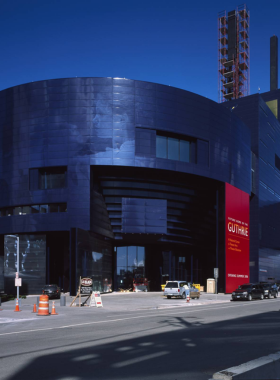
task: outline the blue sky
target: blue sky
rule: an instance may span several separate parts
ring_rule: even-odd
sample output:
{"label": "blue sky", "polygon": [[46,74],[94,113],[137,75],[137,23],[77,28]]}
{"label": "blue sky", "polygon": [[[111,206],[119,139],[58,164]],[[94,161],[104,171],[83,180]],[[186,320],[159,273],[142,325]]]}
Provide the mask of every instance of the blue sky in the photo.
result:
{"label": "blue sky", "polygon": [[[123,77],[160,83],[185,89],[217,101],[218,88],[217,77],[218,68],[217,13],[225,9],[229,11],[235,9],[240,4],[234,1],[210,0],[191,1],[185,0],[132,0],[128,1],[124,0],[113,1],[109,0],[0,0],[1,57],[0,62],[0,90],[16,85],[39,80],[64,77],[88,76],[99,77]],[[265,2],[251,0],[246,2],[250,12],[250,61],[251,65],[250,84],[251,94],[258,92],[258,86],[264,92],[269,90],[269,38],[276,33],[280,41],[280,0],[269,0]]]}

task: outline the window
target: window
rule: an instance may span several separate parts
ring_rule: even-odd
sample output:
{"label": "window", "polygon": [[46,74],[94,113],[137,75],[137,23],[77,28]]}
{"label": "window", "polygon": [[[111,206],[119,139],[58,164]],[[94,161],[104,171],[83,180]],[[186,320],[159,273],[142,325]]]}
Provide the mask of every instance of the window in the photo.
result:
{"label": "window", "polygon": [[67,166],[62,166],[60,167],[49,167],[33,169],[29,169],[29,182],[30,190],[37,190],[56,189],[65,188],[67,183]]}
{"label": "window", "polygon": [[48,205],[40,205],[40,213],[47,213],[48,211]]}
{"label": "window", "polygon": [[40,212],[40,208],[39,205],[32,205],[31,208],[31,214],[35,214]]}
{"label": "window", "polygon": [[161,136],[157,136],[156,139],[156,156],[159,158],[167,158],[167,137]]}
{"label": "window", "polygon": [[266,102],[267,105],[270,109],[276,118],[278,119],[278,100],[276,99],[274,100],[273,100]]}
{"label": "window", "polygon": [[275,156],[275,166],[279,171],[280,169],[280,159],[278,155],[276,153]]}
{"label": "window", "polygon": [[[156,157],[163,158],[185,162],[191,162],[191,140],[187,140],[170,136],[156,135]],[[195,142],[193,139],[193,145]]]}
{"label": "window", "polygon": [[1,217],[8,216],[17,215],[15,216],[22,215],[33,214],[37,214],[41,213],[42,214],[58,212],[67,212],[67,204],[65,203],[59,203],[55,204],[35,205],[8,207],[0,209],[0,215]]}
{"label": "window", "polygon": [[188,141],[180,140],[180,161],[186,162],[190,162],[190,142]]}
{"label": "window", "polygon": [[168,159],[175,160],[179,160],[179,141],[178,139],[169,137],[168,140]]}
{"label": "window", "polygon": [[64,188],[66,183],[66,171],[67,171],[66,167],[54,167],[50,168],[43,168],[39,169],[39,189],[53,189]]}

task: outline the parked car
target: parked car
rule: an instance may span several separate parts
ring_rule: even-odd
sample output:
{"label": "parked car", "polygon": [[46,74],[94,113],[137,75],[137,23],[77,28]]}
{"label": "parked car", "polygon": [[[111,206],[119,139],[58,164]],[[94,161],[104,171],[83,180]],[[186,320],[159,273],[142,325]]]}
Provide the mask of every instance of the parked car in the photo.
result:
{"label": "parked car", "polygon": [[260,283],[260,285],[264,291],[264,295],[265,299],[266,297],[270,299],[274,297],[275,298],[277,298],[278,294],[278,288],[276,284],[266,283]]}
{"label": "parked car", "polygon": [[60,298],[61,293],[61,289],[56,285],[55,284],[51,284],[49,285],[45,285],[42,290],[42,294],[50,296],[48,297],[50,298]]}
{"label": "parked car", "polygon": [[189,293],[190,298],[199,298],[200,296],[200,292],[189,283],[188,283],[184,281],[168,281],[165,287],[164,292],[164,296],[165,296],[169,299],[172,297],[183,298],[184,300]]}
{"label": "parked car", "polygon": [[260,284],[256,284],[248,283],[249,284],[244,284],[240,286],[233,292],[232,293],[232,299],[233,301],[240,300],[246,300],[250,301],[253,299],[259,299],[263,300],[264,298],[264,291],[261,285]]}

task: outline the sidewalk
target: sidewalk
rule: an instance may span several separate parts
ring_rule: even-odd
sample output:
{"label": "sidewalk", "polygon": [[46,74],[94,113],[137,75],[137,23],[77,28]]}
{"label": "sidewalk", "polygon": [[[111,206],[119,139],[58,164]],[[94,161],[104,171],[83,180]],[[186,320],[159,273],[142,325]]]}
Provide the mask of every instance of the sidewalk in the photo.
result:
{"label": "sidewalk", "polygon": [[[111,314],[123,312],[138,312],[142,310],[149,310],[178,308],[189,307],[198,307],[203,305],[207,305],[225,303],[230,303],[231,295],[220,294],[216,295],[212,294],[202,293],[200,299],[191,300],[188,304],[185,299],[174,298],[170,299],[163,297],[163,292],[133,293],[125,293],[115,292],[100,295],[102,296],[103,308],[98,308],[98,313],[102,313]],[[31,319],[37,319],[43,317],[38,317],[36,313],[32,313],[34,304],[37,303],[37,296],[28,296],[27,298],[21,300],[22,303],[20,308],[21,312],[14,312],[15,308],[15,301],[3,302],[0,308],[0,323],[6,323],[5,318],[12,319],[10,322],[14,322],[18,320]],[[59,315],[57,316],[66,314],[70,316],[79,315],[82,313],[88,314],[89,310],[93,311],[96,308],[82,307],[69,307],[70,304],[74,297],[66,296],[66,306],[60,306],[60,299],[49,300],[49,309],[51,313],[52,303],[54,300],[56,311]]]}

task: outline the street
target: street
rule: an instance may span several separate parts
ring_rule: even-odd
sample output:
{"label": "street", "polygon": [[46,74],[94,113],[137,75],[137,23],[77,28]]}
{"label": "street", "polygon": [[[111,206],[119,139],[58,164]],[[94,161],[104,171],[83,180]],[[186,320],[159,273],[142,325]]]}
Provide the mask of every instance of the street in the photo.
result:
{"label": "street", "polygon": [[111,294],[102,296],[104,308],[82,308],[56,307],[59,316],[38,317],[31,313],[32,298],[24,300],[21,313],[13,313],[14,303],[2,304],[0,315],[0,352],[1,356],[0,379],[52,379],[59,380],[102,379],[106,380],[121,379],[163,379],[174,380],[185,379],[206,380],[211,378],[213,373],[280,350],[280,299],[246,302],[230,302],[230,295],[211,295],[203,294],[199,300],[191,300],[190,304],[180,299],[167,300],[159,293],[138,293],[136,294]]}

